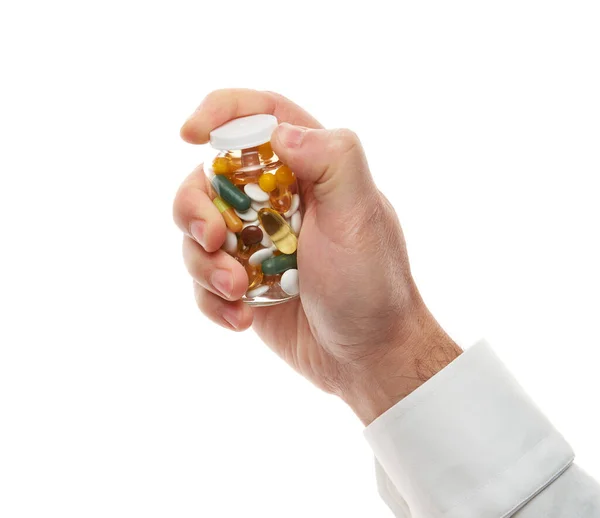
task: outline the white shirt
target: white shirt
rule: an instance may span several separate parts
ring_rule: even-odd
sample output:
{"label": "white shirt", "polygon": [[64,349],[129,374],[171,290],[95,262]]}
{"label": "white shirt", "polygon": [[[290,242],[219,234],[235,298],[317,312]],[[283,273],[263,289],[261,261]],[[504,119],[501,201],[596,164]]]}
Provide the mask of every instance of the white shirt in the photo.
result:
{"label": "white shirt", "polygon": [[600,486],[573,463],[574,454],[570,446],[535,405],[485,342],[479,342],[423,385],[366,427],[365,435],[375,454],[378,489],[383,499],[398,518],[500,518],[512,516],[523,518],[600,518]]}

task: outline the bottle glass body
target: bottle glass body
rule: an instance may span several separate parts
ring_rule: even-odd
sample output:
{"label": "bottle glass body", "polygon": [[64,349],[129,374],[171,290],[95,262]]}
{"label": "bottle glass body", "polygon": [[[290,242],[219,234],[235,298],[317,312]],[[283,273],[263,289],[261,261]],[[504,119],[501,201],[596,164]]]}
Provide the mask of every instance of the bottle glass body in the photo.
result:
{"label": "bottle glass body", "polygon": [[243,265],[248,275],[248,289],[242,300],[255,306],[266,306],[288,301],[298,296],[298,277],[297,262],[298,240],[302,224],[303,212],[297,180],[293,172],[279,160],[272,150],[269,141],[255,147],[216,151],[210,155],[204,166],[211,185],[210,196],[227,224],[227,236],[223,249]]}

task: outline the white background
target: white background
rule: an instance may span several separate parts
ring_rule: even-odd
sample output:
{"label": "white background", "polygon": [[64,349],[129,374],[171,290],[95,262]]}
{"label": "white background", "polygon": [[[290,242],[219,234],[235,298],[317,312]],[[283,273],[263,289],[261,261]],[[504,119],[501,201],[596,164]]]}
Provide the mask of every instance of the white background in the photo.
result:
{"label": "white background", "polygon": [[338,517],[389,516],[375,492],[372,460],[358,420],[341,402],[314,389],[263,346],[250,331],[238,336],[211,325],[197,312],[180,257],[180,236],[171,221],[171,201],[179,182],[198,162],[202,150],[179,141],[178,128],[207,92],[219,87],[241,86],[279,91],[305,107],[326,125],[351,127],[361,136],[378,184],[396,206],[404,226],[415,277],[431,309],[452,336],[465,347],[484,335],[578,452],[579,464],[600,478],[598,407],[600,344],[598,325],[600,280],[598,173],[600,169],[600,8],[597,2],[510,1],[498,2],[278,2],[4,1],[0,7],[0,517]]}

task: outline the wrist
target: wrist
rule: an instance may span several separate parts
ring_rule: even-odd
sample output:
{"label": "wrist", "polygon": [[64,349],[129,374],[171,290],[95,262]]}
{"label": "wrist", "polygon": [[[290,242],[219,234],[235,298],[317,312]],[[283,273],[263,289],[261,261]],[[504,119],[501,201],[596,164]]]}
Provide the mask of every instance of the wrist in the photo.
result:
{"label": "wrist", "polygon": [[459,356],[462,352],[461,348],[447,335],[427,310],[426,314],[416,320],[415,329],[402,343],[388,346],[375,358],[371,357],[369,365],[361,365],[352,376],[352,382],[347,384],[339,395],[353,410],[366,426],[423,384]]}

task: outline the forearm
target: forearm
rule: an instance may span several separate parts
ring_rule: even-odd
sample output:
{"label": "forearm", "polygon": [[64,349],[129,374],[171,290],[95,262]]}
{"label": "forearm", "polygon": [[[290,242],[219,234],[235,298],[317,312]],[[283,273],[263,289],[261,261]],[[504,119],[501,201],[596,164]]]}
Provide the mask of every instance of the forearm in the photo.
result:
{"label": "forearm", "polygon": [[420,307],[421,314],[412,319],[413,327],[401,344],[391,347],[365,370],[354,377],[353,383],[347,384],[340,395],[366,426],[418,388],[457,358],[463,350],[446,334],[424,306]]}

